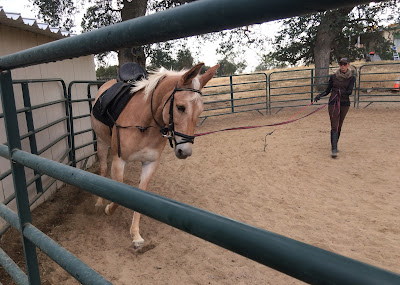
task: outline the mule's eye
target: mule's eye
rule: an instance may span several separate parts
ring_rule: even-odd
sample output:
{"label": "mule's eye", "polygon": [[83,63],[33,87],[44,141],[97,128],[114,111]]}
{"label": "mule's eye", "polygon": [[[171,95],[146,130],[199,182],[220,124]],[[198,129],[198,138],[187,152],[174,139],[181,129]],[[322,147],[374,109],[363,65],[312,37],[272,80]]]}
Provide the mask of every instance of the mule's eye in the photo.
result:
{"label": "mule's eye", "polygon": [[181,112],[184,113],[185,111],[185,106],[177,105],[177,109]]}

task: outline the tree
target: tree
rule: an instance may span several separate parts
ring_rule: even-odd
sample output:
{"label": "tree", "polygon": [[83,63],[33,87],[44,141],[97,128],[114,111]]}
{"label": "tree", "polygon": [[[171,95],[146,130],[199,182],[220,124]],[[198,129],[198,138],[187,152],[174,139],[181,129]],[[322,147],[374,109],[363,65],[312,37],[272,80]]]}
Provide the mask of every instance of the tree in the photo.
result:
{"label": "tree", "polygon": [[378,51],[383,54],[387,44],[380,33],[371,33],[371,27],[381,27],[382,23],[392,20],[399,15],[399,6],[396,0],[389,1],[362,5],[354,7],[346,7],[283,20],[283,28],[278,36],[274,40],[275,51],[269,54],[269,56],[279,61],[295,65],[301,63],[306,64],[315,63],[316,71],[316,79],[315,83],[319,86],[327,81],[328,69],[330,63],[342,57],[359,58],[363,52],[356,47],[355,43],[358,36],[368,34],[379,44],[375,47],[382,50]]}
{"label": "tree", "polygon": [[101,66],[96,70],[96,74],[97,80],[107,80],[112,79],[117,77],[117,72],[118,66],[114,65],[113,66],[105,67]]}
{"label": "tree", "polygon": [[222,58],[224,59],[218,61],[218,63],[220,66],[217,71],[216,74],[217,76],[230,75],[237,73],[240,73],[246,66],[243,62],[235,63],[230,61],[226,58]]}
{"label": "tree", "polygon": [[263,71],[272,69],[277,68],[282,68],[287,67],[287,64],[285,62],[279,61],[274,58],[272,58],[269,54],[265,54],[261,56],[261,60],[259,64],[255,69],[255,71]]}
{"label": "tree", "polygon": [[149,69],[154,70],[163,67],[169,69],[179,70],[186,69],[190,69],[193,65],[194,59],[189,49],[184,47],[176,52],[176,59],[172,56],[173,52],[172,51],[173,46],[170,41],[163,43],[159,43],[155,44],[147,51],[150,56],[150,63],[148,67]]}
{"label": "tree", "polygon": [[148,69],[153,70],[155,70],[161,67],[163,67],[167,69],[172,69],[176,61],[172,58],[171,53],[171,43],[167,42],[165,43],[159,43],[155,44],[152,48],[147,51],[150,56],[150,63],[148,67]]}
{"label": "tree", "polygon": [[[169,9],[196,0],[51,0],[29,0],[38,10],[38,17],[41,18],[55,26],[61,26],[72,32],[74,25],[71,19],[73,15],[77,10],[77,6],[81,10],[90,4],[85,13],[81,25],[84,32],[93,30],[119,22],[145,15],[147,13]],[[246,26],[228,31],[213,33],[197,36],[198,49],[202,48],[201,43],[208,40],[225,42],[229,40],[235,41],[235,47],[251,46],[256,47],[262,45],[263,38],[259,36],[253,27]],[[137,62],[143,66],[148,62],[147,58],[154,55],[159,56],[159,52],[152,52],[152,48],[157,47],[157,45],[150,45],[143,47],[132,47],[118,51],[119,65],[129,61]],[[185,39],[170,41],[170,43],[175,46],[173,50],[178,50],[182,48],[177,48]],[[108,53],[97,55],[97,58],[103,59]],[[189,60],[185,65],[189,63],[191,59],[185,58]],[[153,62],[158,61],[154,58]]]}
{"label": "tree", "polygon": [[33,5],[39,9],[39,16],[47,23],[52,26],[58,26],[62,27],[68,31],[71,31],[74,26],[73,20],[70,16],[76,14],[76,8],[74,5],[73,0],[60,0],[56,1],[40,0],[30,0]]}
{"label": "tree", "polygon": [[194,59],[189,49],[185,48],[178,51],[177,57],[174,69],[179,70],[185,69],[189,69],[193,66],[194,60]]}
{"label": "tree", "polygon": [[[81,25],[84,32],[89,31],[113,24],[119,22],[139,17],[145,15],[149,7],[158,11],[168,9],[186,3],[194,1],[195,0],[89,0],[85,1],[69,0],[30,0],[33,5],[38,9],[38,17],[42,18],[47,22],[55,26],[60,26],[70,31],[74,26],[71,16],[76,12],[76,4],[80,4],[83,8],[85,3],[93,4],[85,12]],[[132,47],[119,50],[118,54],[119,64],[121,65],[127,62],[135,62],[145,67],[146,59],[143,47]]]}
{"label": "tree", "polygon": [[218,49],[217,48],[217,53],[223,57],[217,62],[220,66],[215,74],[219,76],[226,75],[230,75],[242,72],[246,67],[245,61],[238,61],[239,56],[237,51],[235,51],[236,42],[232,40],[233,34],[230,34],[228,40],[221,42]]}

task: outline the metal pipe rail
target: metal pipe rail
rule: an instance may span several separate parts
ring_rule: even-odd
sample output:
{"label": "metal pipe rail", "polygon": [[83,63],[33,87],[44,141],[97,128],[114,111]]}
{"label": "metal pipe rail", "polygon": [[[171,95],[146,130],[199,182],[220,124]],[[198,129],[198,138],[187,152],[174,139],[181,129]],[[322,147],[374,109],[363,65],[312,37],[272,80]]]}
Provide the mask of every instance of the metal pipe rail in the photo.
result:
{"label": "metal pipe rail", "polygon": [[[29,223],[25,223],[22,230],[19,226],[19,222],[18,215],[2,204],[0,204],[0,216],[7,220],[11,225],[15,227],[27,238],[42,250],[48,256],[61,266],[77,280],[81,283],[89,285],[98,284],[110,285],[111,283],[68,251],[59,245],[53,240],[31,224]],[[9,270],[16,272],[18,278],[24,278],[18,266],[11,264],[8,265]],[[5,258],[9,257],[4,252]],[[30,284],[28,283],[19,283],[22,284]]]}
{"label": "metal pipe rail", "polygon": [[29,285],[28,279],[27,275],[23,272],[11,258],[0,248],[0,265],[6,270],[9,275],[13,277],[14,281],[19,285]]}
{"label": "metal pipe rail", "polygon": [[344,6],[352,6],[370,2],[365,0],[343,0],[324,2],[317,1],[271,0],[267,1],[253,0],[202,0],[146,16],[126,21],[107,27],[72,37],[56,41],[9,55],[0,58],[0,70],[14,69],[20,67],[49,62],[119,49],[123,47],[139,46],[159,42],[213,32],[290,17],[306,14],[327,9],[332,9]]}
{"label": "metal pipe rail", "polygon": [[[220,246],[306,282],[320,284],[327,280],[332,284],[400,284],[400,275],[312,246],[271,232],[247,225],[231,219],[179,202],[103,177],[36,156],[16,149],[12,154],[12,161],[75,186],[131,209]],[[9,159],[9,152],[6,146],[0,145],[0,155]],[[35,244],[40,240],[34,239]],[[33,238],[33,233],[28,236]]]}

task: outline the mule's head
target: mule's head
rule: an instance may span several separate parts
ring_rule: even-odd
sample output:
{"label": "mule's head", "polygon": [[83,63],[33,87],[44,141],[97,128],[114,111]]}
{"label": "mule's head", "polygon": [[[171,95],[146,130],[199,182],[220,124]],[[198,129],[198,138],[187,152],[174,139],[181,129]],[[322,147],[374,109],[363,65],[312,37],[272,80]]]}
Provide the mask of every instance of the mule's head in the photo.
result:
{"label": "mule's head", "polygon": [[[214,75],[219,65],[214,66],[207,71],[203,75],[199,76],[200,70],[204,64],[200,63],[193,67],[182,75],[175,84],[173,99],[166,105],[163,111],[163,119],[166,125],[168,125],[171,118],[171,110],[173,111],[174,137],[174,151],[177,158],[184,159],[191,155],[195,129],[197,120],[204,108],[200,91]],[[171,107],[171,101],[172,103],[172,110]]]}

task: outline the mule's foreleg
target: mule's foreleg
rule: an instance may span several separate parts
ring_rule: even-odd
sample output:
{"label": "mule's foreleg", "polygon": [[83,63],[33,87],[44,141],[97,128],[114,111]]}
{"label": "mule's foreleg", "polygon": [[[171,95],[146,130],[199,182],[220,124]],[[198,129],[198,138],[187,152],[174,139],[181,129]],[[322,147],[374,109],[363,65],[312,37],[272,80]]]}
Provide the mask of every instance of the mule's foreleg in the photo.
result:
{"label": "mule's foreleg", "polygon": [[[151,179],[159,165],[160,161],[158,160],[154,162],[146,162],[142,163],[142,169],[140,181],[139,186],[140,189],[146,190],[148,189],[148,185]],[[133,239],[132,245],[134,248],[138,248],[142,246],[144,244],[144,240],[141,236],[139,230],[139,226],[141,214],[137,212],[134,212],[134,213],[130,230],[130,233]]]}
{"label": "mule's foreleg", "polygon": [[[111,168],[111,175],[112,179],[117,181],[123,183],[124,171],[125,165],[125,161],[116,155],[113,158]],[[113,214],[116,209],[119,205],[113,202],[106,206],[105,211],[106,214],[109,215]]]}
{"label": "mule's foreleg", "polygon": [[[99,175],[106,177],[107,175],[107,159],[109,147],[99,136],[98,138],[97,149],[97,153],[99,161]],[[101,197],[98,197],[95,205],[96,209],[96,212],[99,213],[104,211],[103,200],[105,200]]]}

